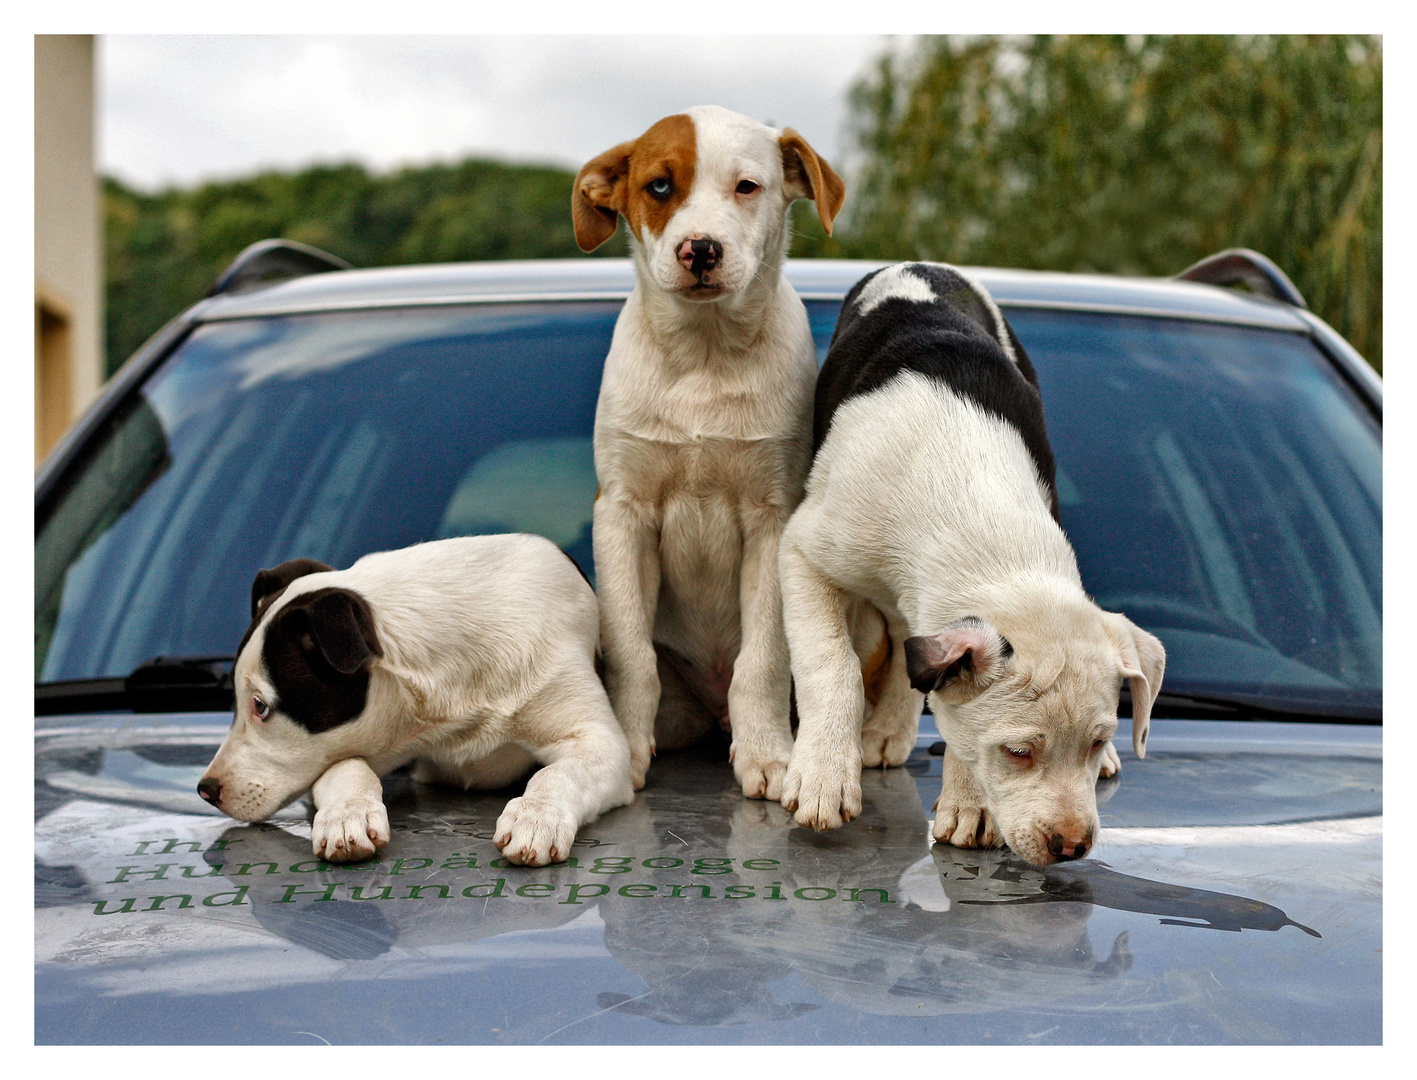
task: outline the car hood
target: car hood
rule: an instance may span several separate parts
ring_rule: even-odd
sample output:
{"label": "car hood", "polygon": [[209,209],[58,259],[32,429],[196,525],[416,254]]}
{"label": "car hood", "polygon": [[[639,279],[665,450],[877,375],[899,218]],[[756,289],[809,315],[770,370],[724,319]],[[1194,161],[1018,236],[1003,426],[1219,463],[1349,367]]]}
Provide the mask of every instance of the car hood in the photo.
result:
{"label": "car hood", "polygon": [[862,817],[834,834],[797,829],[781,806],[741,798],[720,748],[659,757],[636,802],[582,829],[570,864],[538,869],[507,865],[492,843],[493,825],[510,793],[466,793],[391,777],[385,782],[394,838],[376,861],[336,867],[311,856],[308,806],[299,801],[262,825],[235,823],[199,800],[194,786],[224,733],[228,717],[189,715],[50,717],[36,723],[36,1041],[40,1043],[1372,1043],[1381,1041],[1381,729],[1357,726],[1155,721],[1147,760],[1131,758],[1125,721],[1117,739],[1125,768],[1098,788],[1103,834],[1094,858],[1038,870],[1001,851],[973,852],[930,843],[928,819],[941,774],[930,717],[905,768],[865,772]]}

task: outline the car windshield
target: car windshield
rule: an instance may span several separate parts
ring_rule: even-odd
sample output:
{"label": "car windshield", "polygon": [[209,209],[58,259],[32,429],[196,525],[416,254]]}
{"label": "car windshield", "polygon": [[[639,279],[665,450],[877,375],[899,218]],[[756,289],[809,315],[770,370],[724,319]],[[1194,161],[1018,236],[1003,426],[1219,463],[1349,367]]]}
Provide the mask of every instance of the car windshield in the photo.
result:
{"label": "car windshield", "polygon": [[[365,553],[453,535],[524,530],[549,537],[593,576],[589,526],[596,487],[590,439],[600,373],[620,304],[608,301],[510,304],[312,314],[217,322],[199,326],[107,422],[40,512],[36,550],[36,679],[43,682],[120,677],[156,656],[230,655],[248,623],[250,582],[257,570],[302,555],[343,568]],[[1077,551],[1085,587],[1103,607],[1124,612],[1161,638],[1168,650],[1165,690],[1300,711],[1376,719],[1381,711],[1381,429],[1304,335],[1238,326],[1055,310],[1010,309],[1008,315],[1039,373],[1056,458],[1062,522]],[[839,304],[808,303],[819,355],[826,350]]]}
{"label": "car windshield", "polygon": [[1055,447],[1061,522],[1076,550],[1085,588],[1103,608],[1124,613],[1162,639],[1168,653],[1164,688],[1172,692],[1252,701],[1281,709],[1373,718],[1381,716],[1381,448],[1379,427],[1306,337],[1286,332],[1176,320],[1023,310],[1008,315],[1038,371],[1051,443]]}

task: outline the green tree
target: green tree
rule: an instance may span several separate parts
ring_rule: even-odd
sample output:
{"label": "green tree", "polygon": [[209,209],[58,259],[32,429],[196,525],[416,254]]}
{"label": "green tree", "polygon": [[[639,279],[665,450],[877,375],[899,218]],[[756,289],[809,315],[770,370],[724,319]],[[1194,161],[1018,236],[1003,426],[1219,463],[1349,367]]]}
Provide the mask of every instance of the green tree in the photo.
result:
{"label": "green tree", "polygon": [[930,260],[1027,268],[1169,276],[1223,247],[1251,247],[1268,255],[1290,275],[1313,307],[1381,371],[1381,280],[1382,52],[1377,37],[1157,37],[927,38],[905,56],[888,52],[852,92],[850,121],[859,155],[836,240],[829,240],[800,215],[798,253]]}

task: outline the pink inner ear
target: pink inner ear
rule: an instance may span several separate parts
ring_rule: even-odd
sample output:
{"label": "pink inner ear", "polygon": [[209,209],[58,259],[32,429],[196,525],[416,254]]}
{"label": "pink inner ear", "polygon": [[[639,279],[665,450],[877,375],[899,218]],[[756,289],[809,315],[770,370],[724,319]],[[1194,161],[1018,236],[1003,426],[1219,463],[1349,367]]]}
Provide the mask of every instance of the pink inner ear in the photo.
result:
{"label": "pink inner ear", "polygon": [[931,637],[927,654],[932,665],[945,667],[955,662],[968,652],[982,653],[988,644],[988,638],[976,628],[969,626],[962,626],[943,631]]}
{"label": "pink inner ear", "polygon": [[977,696],[998,677],[1000,661],[1007,655],[1006,644],[993,627],[972,616],[953,624],[931,635],[908,638],[905,643],[907,670],[913,688],[928,692],[932,689],[950,701],[963,702]]}

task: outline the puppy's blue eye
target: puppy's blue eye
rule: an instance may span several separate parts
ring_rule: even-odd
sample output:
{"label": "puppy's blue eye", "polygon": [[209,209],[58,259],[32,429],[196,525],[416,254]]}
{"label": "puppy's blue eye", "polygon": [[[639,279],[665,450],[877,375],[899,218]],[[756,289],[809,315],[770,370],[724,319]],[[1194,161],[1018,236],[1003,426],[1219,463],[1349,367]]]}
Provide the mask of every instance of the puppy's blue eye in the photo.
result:
{"label": "puppy's blue eye", "polygon": [[735,190],[739,194],[747,195],[752,193],[758,189],[760,185],[753,181],[745,179],[738,183]]}
{"label": "puppy's blue eye", "polygon": [[672,191],[672,183],[666,178],[661,177],[650,181],[646,186],[646,190],[654,197],[660,199],[667,198]]}
{"label": "puppy's blue eye", "polygon": [[264,720],[269,717],[271,710],[270,705],[262,699],[258,697],[253,697],[252,706],[252,710],[255,717],[260,720]]}

